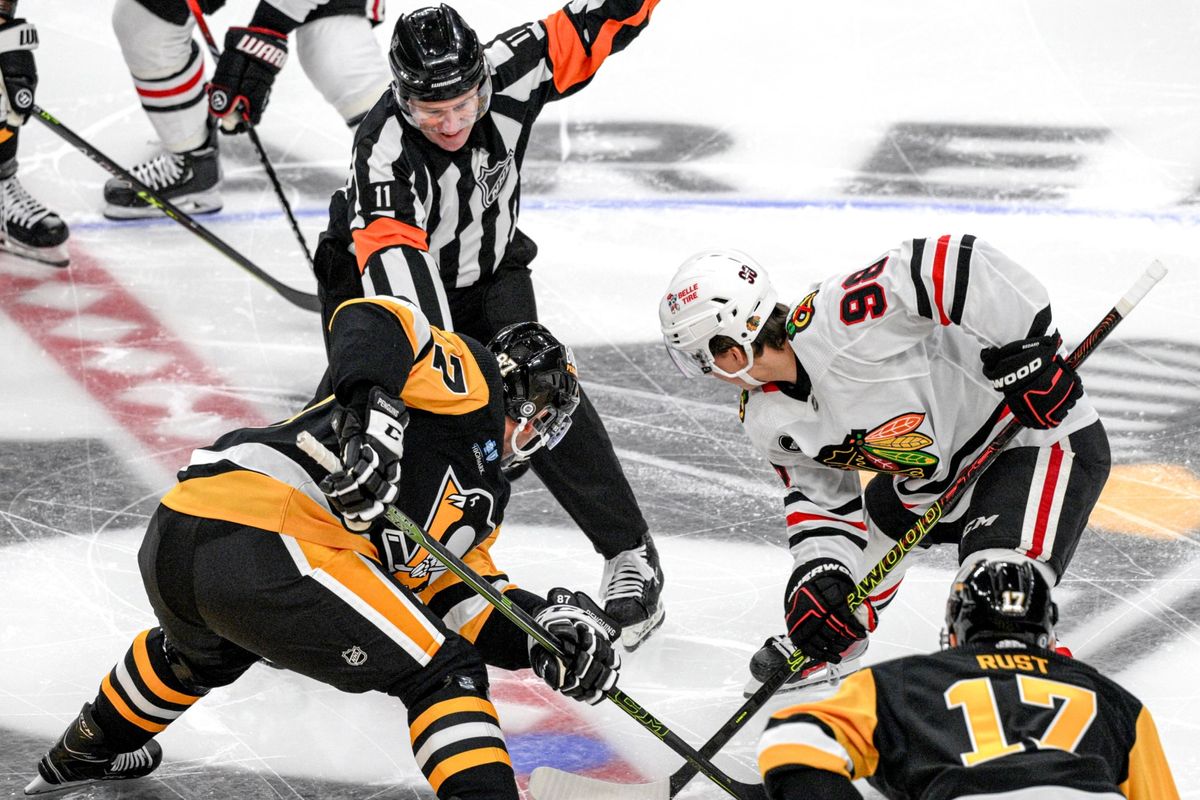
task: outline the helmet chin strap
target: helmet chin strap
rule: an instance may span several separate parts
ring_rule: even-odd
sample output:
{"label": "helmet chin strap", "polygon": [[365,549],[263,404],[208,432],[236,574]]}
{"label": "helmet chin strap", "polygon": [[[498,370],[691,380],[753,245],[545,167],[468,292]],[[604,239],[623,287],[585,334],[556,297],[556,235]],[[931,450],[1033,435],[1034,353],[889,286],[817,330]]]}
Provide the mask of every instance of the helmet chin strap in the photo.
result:
{"label": "helmet chin strap", "polygon": [[722,369],[714,363],[712,365],[712,370],[720,375],[729,378],[742,380],[754,386],[763,386],[767,381],[760,380],[749,375],[749,370],[753,368],[755,361],[752,345],[747,344],[743,344],[742,348],[747,358],[747,362],[745,366],[736,372],[728,372]]}
{"label": "helmet chin strap", "polygon": [[530,419],[523,417],[518,420],[508,441],[510,454],[504,465],[516,463],[526,460],[541,448],[545,440],[544,436],[539,435],[536,443],[532,448],[524,449],[518,444],[518,437],[531,423]]}

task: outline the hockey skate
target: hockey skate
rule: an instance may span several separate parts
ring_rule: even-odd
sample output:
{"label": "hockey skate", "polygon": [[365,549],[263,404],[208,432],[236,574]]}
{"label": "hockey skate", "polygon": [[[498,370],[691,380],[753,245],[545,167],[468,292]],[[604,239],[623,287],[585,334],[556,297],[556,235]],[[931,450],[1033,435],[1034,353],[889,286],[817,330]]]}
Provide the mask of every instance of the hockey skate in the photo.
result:
{"label": "hockey skate", "polygon": [[[221,172],[215,136],[211,134],[209,140],[203,147],[184,153],[163,153],[130,169],[130,173],[160,197],[169,201],[183,212],[194,215],[217,212],[223,207],[220,192]],[[162,212],[151,203],[139,196],[139,192],[125,179],[113,177],[104,185],[105,217],[118,220],[145,218],[157,216]]]}
{"label": "hockey skate", "polygon": [[665,612],[660,597],[664,580],[655,546],[648,532],[639,546],[622,552],[606,561],[601,584],[601,595],[605,613],[622,625],[621,642],[628,651],[633,651],[652,634],[665,620]]}
{"label": "hockey skate", "polygon": [[16,165],[15,160],[0,168],[0,249],[19,256],[58,267],[68,266],[69,259],[63,246],[69,235],[68,228],[61,218],[29,194],[15,175]]}
{"label": "hockey skate", "polygon": [[[850,646],[843,654],[842,661],[836,664],[825,662],[814,662],[804,667],[789,678],[777,692],[784,693],[828,685],[836,685],[841,679],[855,672],[863,666],[862,658],[868,648],[869,639],[862,639]],[[795,649],[786,635],[778,635],[769,638],[753,656],[750,663],[751,680],[744,687],[744,697],[750,697],[772,675],[786,663]]]}
{"label": "hockey skate", "polygon": [[139,749],[129,753],[114,753],[105,748],[102,735],[92,716],[90,704],[85,704],[79,715],[51,749],[38,763],[38,774],[23,790],[27,796],[59,791],[94,781],[125,780],[140,778],[150,774],[161,764],[162,749],[153,739]]}

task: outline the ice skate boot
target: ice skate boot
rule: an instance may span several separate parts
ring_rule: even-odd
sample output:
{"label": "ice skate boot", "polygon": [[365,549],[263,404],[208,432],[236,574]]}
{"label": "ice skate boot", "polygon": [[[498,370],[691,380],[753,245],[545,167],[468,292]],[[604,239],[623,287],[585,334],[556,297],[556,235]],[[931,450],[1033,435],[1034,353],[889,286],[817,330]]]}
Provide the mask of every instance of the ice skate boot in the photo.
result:
{"label": "ice skate boot", "polygon": [[103,736],[92,715],[90,704],[85,704],[79,715],[45,756],[38,762],[38,774],[23,790],[27,796],[59,791],[93,781],[122,780],[141,778],[153,772],[162,761],[162,749],[153,739],[139,749],[129,753],[115,753],[104,746]]}
{"label": "ice skate boot", "polygon": [[[202,147],[183,153],[163,153],[130,169],[130,173],[161,197],[189,215],[212,213],[223,208],[220,194],[221,172],[214,130]],[[104,185],[105,217],[118,220],[154,217],[162,213],[153,203],[141,197],[136,189],[125,179],[113,177]]]}
{"label": "ice skate boot", "polygon": [[622,625],[621,642],[628,651],[633,651],[663,624],[665,616],[661,595],[664,580],[656,548],[648,532],[639,546],[622,552],[606,561],[601,583],[601,596],[605,612]]}
{"label": "ice skate boot", "polygon": [[64,245],[69,235],[68,227],[61,218],[29,194],[16,176],[16,162],[14,158],[8,164],[0,165],[0,249],[13,253],[22,257],[59,267],[66,267],[69,262]]}
{"label": "ice skate boot", "polygon": [[[862,639],[854,643],[843,653],[841,663],[833,664],[823,661],[810,663],[797,672],[793,673],[778,691],[779,693],[795,691],[826,685],[836,685],[840,680],[864,666],[861,659],[867,650],[869,639]],[[763,646],[755,653],[750,662],[751,679],[744,688],[744,696],[749,697],[772,675],[786,664],[795,649],[786,635],[777,635],[767,639]]]}

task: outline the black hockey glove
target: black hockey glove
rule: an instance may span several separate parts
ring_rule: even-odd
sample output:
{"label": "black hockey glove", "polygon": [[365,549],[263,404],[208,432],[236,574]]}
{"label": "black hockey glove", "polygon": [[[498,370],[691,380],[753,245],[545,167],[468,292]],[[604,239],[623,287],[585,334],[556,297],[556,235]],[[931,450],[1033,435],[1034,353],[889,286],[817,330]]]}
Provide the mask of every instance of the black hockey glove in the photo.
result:
{"label": "black hockey glove", "polygon": [[247,115],[251,125],[257,125],[267,104],[273,80],[285,64],[288,52],[286,35],[264,28],[230,28],[226,34],[225,47],[208,88],[209,109],[211,114],[220,119],[222,130],[228,134],[245,131]]}
{"label": "black hockey glove", "polygon": [[351,529],[362,530],[383,513],[384,505],[395,501],[398,495],[403,451],[403,435],[409,416],[402,401],[376,387],[371,389],[365,409],[342,408],[335,412],[333,423],[338,439],[343,470],[327,475],[320,483],[320,488]]}
{"label": "black hockey glove", "polygon": [[557,587],[547,594],[549,604],[536,615],[535,620],[558,638],[566,655],[562,658],[556,657],[529,636],[528,643],[531,666],[552,688],[568,697],[593,705],[602,701],[605,692],[615,686],[621,659],[611,644],[620,634],[620,626],[610,618],[583,592],[574,593]]}
{"label": "black hockey glove", "polygon": [[998,348],[985,348],[981,353],[983,372],[997,391],[1002,392],[1013,415],[1023,426],[1035,429],[1050,429],[1058,426],[1083,393],[1082,385],[1077,374],[1057,352],[1060,341],[1056,335],[1015,341]]}
{"label": "black hockey glove", "polygon": [[7,124],[13,127],[21,126],[27,119],[34,102],[38,79],[36,65],[32,51],[38,47],[38,38],[35,26],[22,19],[18,18],[0,24],[0,91],[2,91]]}
{"label": "black hockey glove", "polygon": [[785,616],[789,638],[802,653],[816,661],[840,663],[843,652],[876,628],[877,618],[870,601],[865,601],[854,613],[850,611],[847,598],[855,590],[855,583],[848,569],[837,560],[825,558],[808,561],[796,568],[789,579],[785,594]]}

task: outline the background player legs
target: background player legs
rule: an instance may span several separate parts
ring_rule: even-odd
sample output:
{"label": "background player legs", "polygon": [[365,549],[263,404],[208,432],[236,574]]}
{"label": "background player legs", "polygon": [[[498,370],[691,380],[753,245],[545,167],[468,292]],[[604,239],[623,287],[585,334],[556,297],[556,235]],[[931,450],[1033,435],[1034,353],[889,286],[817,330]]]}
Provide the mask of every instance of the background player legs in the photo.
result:
{"label": "background player legs", "polygon": [[349,126],[354,127],[388,87],[391,77],[367,18],[359,15],[339,14],[314,20],[299,27],[295,32],[297,56],[306,75],[328,103],[339,113]]}
{"label": "background player legs", "polygon": [[[220,172],[214,127],[210,124],[205,97],[205,67],[201,48],[192,36],[195,23],[184,0],[116,0],[111,21],[141,104],[154,127],[166,152],[130,169],[138,179],[189,214],[217,212],[222,204],[219,194]],[[116,177],[105,183],[106,217],[121,219],[155,216],[161,213],[138,198],[129,184]],[[221,2],[202,2],[206,13],[220,6]]]}
{"label": "background player legs", "polygon": [[17,177],[18,164],[17,154],[20,129],[0,123],[0,242],[16,252],[61,266],[66,266],[66,255],[56,251],[68,238],[70,231],[59,215],[51,211],[28,193]]}

